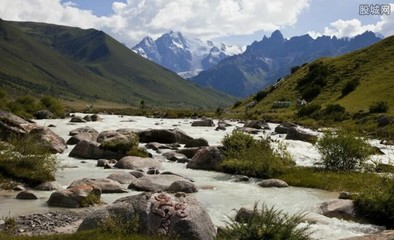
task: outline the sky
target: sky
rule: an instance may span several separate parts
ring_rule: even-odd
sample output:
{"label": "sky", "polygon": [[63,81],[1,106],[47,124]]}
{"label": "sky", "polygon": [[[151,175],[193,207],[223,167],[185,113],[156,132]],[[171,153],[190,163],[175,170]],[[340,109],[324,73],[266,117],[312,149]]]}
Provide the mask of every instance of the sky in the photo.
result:
{"label": "sky", "polygon": [[[379,33],[386,37],[394,35],[394,0],[389,1],[383,0],[281,0],[138,0],[0,0],[0,18],[5,20],[42,22],[79,27],[84,29],[91,28],[102,30],[127,46],[132,47],[146,36],[150,36],[154,39],[171,30],[181,32],[186,36],[215,41],[241,45],[248,45],[255,41],[261,40],[264,35],[268,36],[278,28],[286,38],[307,34],[316,37],[323,35],[342,37],[353,37],[368,30]],[[382,13],[377,12],[360,14],[360,3],[363,9],[371,10],[371,6],[390,6],[390,12]]]}

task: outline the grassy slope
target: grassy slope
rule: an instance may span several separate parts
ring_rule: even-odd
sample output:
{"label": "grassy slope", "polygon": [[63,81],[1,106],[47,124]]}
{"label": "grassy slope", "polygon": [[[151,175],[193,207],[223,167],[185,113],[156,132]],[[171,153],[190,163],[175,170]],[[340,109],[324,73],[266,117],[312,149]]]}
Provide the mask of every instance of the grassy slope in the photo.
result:
{"label": "grassy slope", "polygon": [[[315,62],[322,62],[328,66],[329,72],[327,77],[328,83],[322,90],[322,93],[311,102],[324,106],[333,103],[338,103],[345,107],[347,111],[353,113],[362,110],[367,111],[369,106],[374,102],[382,100],[387,102],[390,107],[390,114],[394,114],[394,36],[387,38],[376,44],[370,47],[337,57],[320,59]],[[277,88],[270,93],[254,107],[250,111],[254,114],[266,114],[278,117],[278,115],[284,117],[292,115],[297,110],[295,103],[301,96],[297,88],[297,81],[303,77],[308,73],[309,64],[297,71],[280,82]],[[359,79],[360,85],[353,92],[342,98],[341,91],[347,82],[353,79]],[[285,109],[271,109],[273,103],[282,99],[286,99],[292,102],[292,107]],[[250,98],[243,100],[240,106],[231,110],[231,114],[242,116],[245,112],[245,105],[253,100],[251,96]],[[340,80],[335,82],[335,78]]]}
{"label": "grassy slope", "polygon": [[99,98],[106,101],[113,101],[129,105],[131,104],[138,105],[140,100],[144,100],[146,104],[154,106],[175,107],[208,107],[213,108],[231,103],[232,98],[216,92],[198,87],[184,80],[173,73],[139,56],[117,41],[100,31],[92,29],[84,30],[75,28],[36,23],[20,23],[0,21],[0,75],[0,84],[4,85],[7,90],[17,89],[22,93],[33,90],[35,94],[48,94],[70,99],[80,99],[93,101]]}

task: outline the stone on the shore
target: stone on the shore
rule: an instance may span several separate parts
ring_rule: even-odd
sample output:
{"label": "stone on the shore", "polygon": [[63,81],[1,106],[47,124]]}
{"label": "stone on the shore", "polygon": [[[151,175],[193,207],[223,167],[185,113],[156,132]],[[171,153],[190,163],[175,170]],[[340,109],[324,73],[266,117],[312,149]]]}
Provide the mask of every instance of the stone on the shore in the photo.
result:
{"label": "stone on the shore", "polygon": [[331,201],[323,202],[320,206],[321,211],[323,215],[329,217],[333,217],[347,220],[354,219],[356,215],[354,205],[352,200],[347,200],[337,199]]}
{"label": "stone on the shore", "polygon": [[128,192],[127,190],[122,187],[120,183],[114,180],[106,178],[97,179],[87,178],[82,178],[84,179],[75,180],[72,182],[68,188],[74,188],[75,186],[84,185],[89,185],[94,187],[100,189],[102,193],[124,193]]}
{"label": "stone on the shore", "polygon": [[180,176],[175,175],[159,174],[157,175],[148,175],[138,178],[132,182],[131,183],[128,187],[129,189],[133,189],[138,191],[155,192],[164,191],[169,188],[171,184],[177,181],[188,181],[188,180]]}
{"label": "stone on the shore", "polygon": [[27,190],[19,192],[16,196],[16,199],[27,200],[33,200],[38,199],[37,195],[31,191]]}
{"label": "stone on the shore", "polygon": [[266,180],[262,180],[258,185],[265,188],[269,188],[274,187],[281,188],[288,187],[288,185],[285,181],[278,179],[264,179]]}
{"label": "stone on the shore", "polygon": [[40,145],[47,149],[52,153],[62,153],[67,147],[65,140],[55,133],[50,129],[47,127],[36,127],[29,132],[29,135],[35,136],[34,137]]}
{"label": "stone on the shore", "polygon": [[243,207],[238,210],[236,215],[234,219],[236,221],[241,223],[244,222],[248,222],[252,217],[254,213],[254,210],[249,208],[248,208]]}
{"label": "stone on the shore", "polygon": [[38,119],[52,119],[53,117],[52,111],[51,113],[49,110],[39,110],[41,111],[37,111],[34,115],[35,118]]}
{"label": "stone on the shore", "polygon": [[140,229],[140,233],[152,235],[164,235],[173,238],[184,240],[194,239],[195,240],[213,240],[216,234],[214,226],[206,208],[193,197],[182,194],[154,193],[143,193],[143,194],[122,198],[114,202],[114,205],[110,206],[105,209],[96,211],[87,216],[79,227],[78,231],[96,229],[100,228],[100,224],[109,217],[119,219],[133,219],[134,216],[138,216]]}
{"label": "stone on the shore", "polygon": [[223,153],[216,147],[213,146],[209,147],[201,148],[188,163],[186,167],[189,168],[194,169],[211,170],[215,170],[218,166],[223,160],[224,158]]}
{"label": "stone on the shore", "polygon": [[119,160],[114,166],[115,168],[124,169],[144,169],[155,168],[159,169],[161,168],[161,164],[159,160],[152,158],[144,158],[132,156],[126,156]]}
{"label": "stone on the shore", "polygon": [[87,203],[86,199],[93,195],[99,200],[101,196],[101,190],[90,185],[83,184],[79,185],[64,190],[58,191],[53,192],[50,197],[47,203],[50,206],[64,207],[71,208],[76,208],[85,207]]}

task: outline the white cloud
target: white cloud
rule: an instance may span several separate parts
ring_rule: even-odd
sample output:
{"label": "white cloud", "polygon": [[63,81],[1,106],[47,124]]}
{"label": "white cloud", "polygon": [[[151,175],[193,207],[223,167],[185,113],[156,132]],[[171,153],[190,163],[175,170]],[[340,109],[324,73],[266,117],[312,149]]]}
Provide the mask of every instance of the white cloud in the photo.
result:
{"label": "white cloud", "polygon": [[385,15],[381,16],[379,21],[375,24],[369,24],[363,25],[359,19],[344,20],[340,19],[330,24],[330,27],[325,27],[323,33],[312,31],[308,32],[309,35],[314,38],[323,35],[335,36],[340,37],[353,37],[360,34],[364,33],[366,31],[370,31],[379,33],[386,37],[389,36],[394,35],[394,4],[391,4],[391,15]]}
{"label": "white cloud", "polygon": [[242,34],[251,34],[257,31],[271,31],[294,25],[301,12],[308,8],[310,0],[302,0],[294,2],[293,0],[278,0],[274,2],[270,0],[261,0],[257,1],[247,0],[195,0],[191,1],[179,0],[127,0],[127,2],[114,2],[112,8],[113,12],[110,16],[98,17],[90,11],[78,9],[76,5],[71,1],[64,3],[59,0],[1,0],[0,17],[7,20],[24,21],[35,21],[74,26],[85,28],[95,28],[103,30],[115,37],[122,42],[126,42],[130,45],[134,44],[146,35],[157,36],[171,29],[182,32],[193,37],[210,38]]}

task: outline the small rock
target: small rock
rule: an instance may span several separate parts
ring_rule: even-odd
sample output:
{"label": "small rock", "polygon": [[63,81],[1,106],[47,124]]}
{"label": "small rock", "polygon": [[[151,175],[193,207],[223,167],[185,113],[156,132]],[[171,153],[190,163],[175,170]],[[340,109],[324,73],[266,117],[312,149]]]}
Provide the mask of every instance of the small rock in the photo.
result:
{"label": "small rock", "polygon": [[39,198],[32,192],[27,190],[24,191],[20,192],[19,192],[16,197],[16,199],[30,200],[34,200]]}
{"label": "small rock", "polygon": [[16,191],[24,191],[27,189],[25,187],[21,185],[18,185],[14,187],[13,190]]}
{"label": "small rock", "polygon": [[278,179],[268,179],[261,181],[258,185],[262,187],[268,188],[273,187],[283,188],[284,187],[288,187],[288,184],[282,180]]}
{"label": "small rock", "polygon": [[243,207],[238,210],[236,215],[235,217],[235,221],[242,223],[243,222],[248,222],[252,217],[254,212],[253,209],[250,209],[248,208]]}
{"label": "small rock", "polygon": [[192,182],[188,181],[176,181],[172,183],[167,190],[168,192],[173,193],[180,192],[189,193],[193,193],[198,192],[197,188]]}

